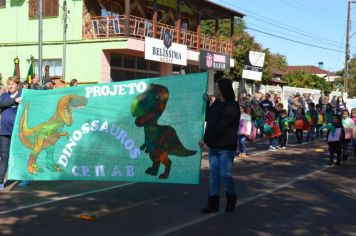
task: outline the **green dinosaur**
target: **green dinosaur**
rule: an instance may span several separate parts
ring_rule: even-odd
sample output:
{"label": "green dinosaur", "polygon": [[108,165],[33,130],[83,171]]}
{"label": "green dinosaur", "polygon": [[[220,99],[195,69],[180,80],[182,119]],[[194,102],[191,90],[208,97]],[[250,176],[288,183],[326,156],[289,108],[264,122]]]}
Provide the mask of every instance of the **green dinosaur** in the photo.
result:
{"label": "green dinosaur", "polygon": [[131,104],[131,114],[135,117],[137,117],[135,121],[136,126],[140,127],[144,126],[145,139],[145,143],[139,148],[149,154],[149,156],[153,163],[152,166],[146,169],[145,173],[153,176],[157,176],[160,164],[161,162],[165,167],[165,171],[158,177],[161,179],[168,179],[172,163],[168,156],[169,155],[186,157],[194,155],[197,151],[192,151],[185,148],[180,141],[174,128],[170,126],[157,124],[157,121],[165,109],[169,96],[169,92],[167,88],[161,85],[155,84],[150,84],[146,91],[134,98]]}
{"label": "green dinosaur", "polygon": [[46,167],[53,172],[61,172],[62,170],[59,165],[55,164],[53,157],[55,143],[63,136],[68,137],[68,133],[61,130],[65,126],[71,126],[72,122],[72,109],[86,106],[87,102],[87,98],[77,95],[71,94],[62,97],[58,102],[57,107],[55,112],[49,120],[32,128],[28,128],[28,113],[30,102],[28,102],[21,116],[19,132],[19,137],[21,141],[27,148],[31,149],[27,167],[29,174],[36,174],[43,171],[41,167],[36,164],[36,160],[42,149],[46,149]]}

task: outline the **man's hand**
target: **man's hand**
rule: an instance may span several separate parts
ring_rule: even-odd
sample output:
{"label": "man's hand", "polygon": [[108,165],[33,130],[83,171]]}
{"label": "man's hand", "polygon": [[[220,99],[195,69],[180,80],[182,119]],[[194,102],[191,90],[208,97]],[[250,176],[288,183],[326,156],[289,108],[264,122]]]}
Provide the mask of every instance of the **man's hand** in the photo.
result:
{"label": "man's hand", "polygon": [[198,143],[198,145],[202,148],[206,147],[206,143],[202,140],[201,139]]}
{"label": "man's hand", "polygon": [[20,97],[19,97],[15,99],[15,103],[16,102],[19,104],[23,103],[22,102],[22,98]]}

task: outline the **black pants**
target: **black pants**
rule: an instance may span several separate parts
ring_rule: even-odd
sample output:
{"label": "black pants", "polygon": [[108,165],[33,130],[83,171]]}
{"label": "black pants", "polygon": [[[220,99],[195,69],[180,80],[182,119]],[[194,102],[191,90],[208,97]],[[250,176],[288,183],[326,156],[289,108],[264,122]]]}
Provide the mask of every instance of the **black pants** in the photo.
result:
{"label": "black pants", "polygon": [[300,142],[301,144],[303,137],[303,129],[296,129],[295,133],[299,144]]}
{"label": "black pants", "polygon": [[348,145],[350,142],[350,140],[345,140],[342,144],[342,151],[343,161],[346,161],[348,158]]}
{"label": "black pants", "polygon": [[339,141],[335,141],[333,142],[328,142],[330,155],[330,160],[331,162],[334,161],[334,154],[338,155],[337,156],[337,162],[340,163],[341,163],[342,146],[341,142]]}
{"label": "black pants", "polygon": [[11,139],[11,136],[0,136],[0,154],[1,158],[0,165],[0,183],[3,183],[5,178],[6,173],[8,168],[9,152]]}
{"label": "black pants", "polygon": [[281,147],[286,147],[288,140],[288,131],[282,131],[282,133],[279,137],[279,143]]}

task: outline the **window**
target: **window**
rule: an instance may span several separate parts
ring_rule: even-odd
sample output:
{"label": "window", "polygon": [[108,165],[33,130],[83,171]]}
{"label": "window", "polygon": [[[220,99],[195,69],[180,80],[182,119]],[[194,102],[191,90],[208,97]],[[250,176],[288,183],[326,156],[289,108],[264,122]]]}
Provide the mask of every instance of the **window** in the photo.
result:
{"label": "window", "polygon": [[6,6],[6,0],[0,0],[0,8],[5,8]]}
{"label": "window", "polygon": [[113,82],[133,80],[134,79],[139,79],[155,77],[159,77],[159,62],[148,61],[141,57],[111,53],[111,78]]}
{"label": "window", "polygon": [[[46,74],[45,73],[45,66],[48,65],[49,65],[49,75],[52,76],[62,76],[62,60],[60,59],[45,59],[43,60],[42,61],[42,75]],[[38,76],[39,72],[38,67],[39,67],[38,62],[38,60],[35,60],[35,72]],[[30,62],[28,59],[28,64],[30,64]]]}
{"label": "window", "polygon": [[[43,17],[58,17],[59,15],[59,1],[57,0],[43,0],[42,3]],[[30,19],[34,19],[38,17],[38,0],[29,0],[29,17]]]}

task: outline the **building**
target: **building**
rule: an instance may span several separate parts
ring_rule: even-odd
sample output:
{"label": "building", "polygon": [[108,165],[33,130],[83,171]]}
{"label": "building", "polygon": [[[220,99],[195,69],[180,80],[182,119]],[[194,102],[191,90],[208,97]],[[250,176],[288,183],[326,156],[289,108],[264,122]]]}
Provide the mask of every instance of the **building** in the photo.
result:
{"label": "building", "polygon": [[[50,75],[63,76],[63,6],[65,2],[68,9],[68,25],[66,37],[66,48],[65,79],[68,83],[73,77],[82,83],[97,83],[128,80],[169,75],[177,73],[184,73],[199,72],[199,55],[202,50],[217,54],[220,58],[228,60],[228,66],[235,66],[232,57],[232,42],[230,38],[225,39],[219,38],[219,28],[218,19],[231,19],[231,33],[233,33],[234,17],[243,17],[243,14],[212,2],[203,0],[190,1],[186,0],[75,0],[68,1],[60,0],[43,0],[43,57],[42,72],[46,65],[50,65]],[[30,57],[34,56],[36,60],[35,70],[38,74],[38,4],[38,0],[20,1],[0,1],[0,21],[9,23],[2,23],[2,31],[0,35],[0,72],[6,77],[13,75],[15,56],[20,59],[21,78],[25,78],[30,64]],[[208,36],[201,34],[201,20],[214,19],[216,23],[215,28],[216,36]],[[157,55],[145,55],[145,45],[154,44],[149,48]],[[168,52],[173,42],[172,48],[177,46],[176,52]],[[165,36],[168,40],[168,45],[163,44]],[[172,59],[179,57],[177,62]]]}
{"label": "building", "polygon": [[286,69],[286,73],[288,73],[294,71],[303,71],[317,76],[321,78],[323,78],[328,82],[336,82],[334,81],[338,78],[340,78],[340,76],[338,76],[333,72],[328,71],[320,68],[316,66],[310,65],[307,65],[303,66],[288,66]]}

